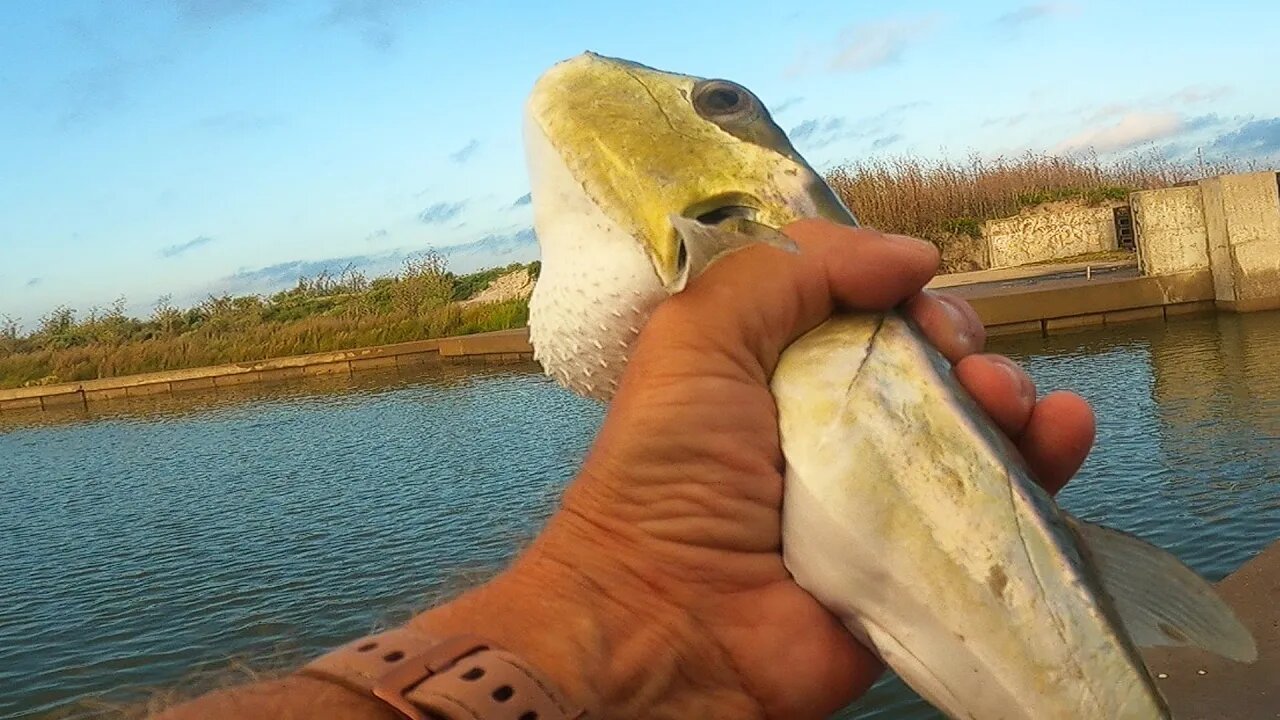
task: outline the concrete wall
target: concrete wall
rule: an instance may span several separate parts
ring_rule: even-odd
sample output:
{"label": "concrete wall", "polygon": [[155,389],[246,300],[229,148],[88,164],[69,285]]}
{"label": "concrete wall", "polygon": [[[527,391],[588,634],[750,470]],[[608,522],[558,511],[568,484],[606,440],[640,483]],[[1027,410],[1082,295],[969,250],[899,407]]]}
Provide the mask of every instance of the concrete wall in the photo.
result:
{"label": "concrete wall", "polygon": [[1070,257],[1086,253],[1115,250],[1117,246],[1114,222],[1114,211],[1111,206],[1090,208],[1072,206],[1064,208],[1047,208],[1022,213],[1014,217],[988,221],[983,224],[983,234],[989,245],[990,268],[999,268]]}
{"label": "concrete wall", "polygon": [[1140,270],[1145,275],[1166,275],[1208,269],[1210,264],[1205,216],[1200,187],[1193,185],[1132,193],[1129,198],[1137,243]]}
{"label": "concrete wall", "polygon": [[1213,292],[1212,279],[1206,270],[1176,275],[1095,280],[1073,279],[1046,282],[1017,289],[981,287],[954,287],[946,290],[965,299],[972,305],[991,336],[1032,332],[1046,335],[1084,327],[1213,312]]}
{"label": "concrete wall", "polygon": [[1220,176],[1199,182],[1203,201],[1210,261],[1214,277],[1216,300],[1231,309],[1246,311],[1280,307],[1280,182],[1275,172],[1258,172]]}

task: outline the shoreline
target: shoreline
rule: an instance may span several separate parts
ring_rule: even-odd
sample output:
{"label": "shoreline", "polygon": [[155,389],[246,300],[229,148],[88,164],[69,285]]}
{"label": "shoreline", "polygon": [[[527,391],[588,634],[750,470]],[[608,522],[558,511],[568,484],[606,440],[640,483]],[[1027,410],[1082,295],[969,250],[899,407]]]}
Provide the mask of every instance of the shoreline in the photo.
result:
{"label": "shoreline", "polygon": [[[974,306],[991,336],[1028,333],[1050,335],[1082,328],[1145,320],[1164,320],[1217,312],[1212,275],[1208,270],[1157,277],[1138,276],[1132,261],[1095,264],[1071,263],[939,276],[928,286],[961,296]],[[330,375],[352,375],[369,370],[461,363],[515,363],[533,360],[526,327],[515,329],[254,361],[0,390],[0,412],[44,410],[80,406],[106,401]]]}
{"label": "shoreline", "polygon": [[463,363],[514,363],[532,361],[527,328],[472,334],[386,345],[275,358],[247,362],[165,371],[21,388],[0,389],[0,413],[86,407],[92,403],[150,396],[200,391],[318,377],[350,376],[369,371]]}

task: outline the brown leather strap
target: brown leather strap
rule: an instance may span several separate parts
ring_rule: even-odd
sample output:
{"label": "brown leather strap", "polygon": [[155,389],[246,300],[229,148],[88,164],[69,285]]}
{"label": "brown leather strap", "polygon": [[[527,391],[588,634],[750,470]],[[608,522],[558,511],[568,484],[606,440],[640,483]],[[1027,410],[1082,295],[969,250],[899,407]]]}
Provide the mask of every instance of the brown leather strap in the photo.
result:
{"label": "brown leather strap", "polygon": [[411,720],[582,720],[586,712],[573,708],[561,698],[549,681],[520,658],[488,641],[469,635],[439,640],[404,628],[357,639],[307,664],[300,673],[335,682],[356,691],[379,698]]}

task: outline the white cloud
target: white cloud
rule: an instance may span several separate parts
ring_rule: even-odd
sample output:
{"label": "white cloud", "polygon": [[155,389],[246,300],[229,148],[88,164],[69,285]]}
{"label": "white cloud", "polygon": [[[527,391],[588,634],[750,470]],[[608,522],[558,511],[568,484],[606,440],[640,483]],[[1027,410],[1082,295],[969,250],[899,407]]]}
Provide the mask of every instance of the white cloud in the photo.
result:
{"label": "white cloud", "polygon": [[1197,104],[1212,101],[1221,98],[1231,93],[1231,86],[1221,85],[1212,86],[1208,85],[1194,85],[1182,89],[1169,96],[1168,101],[1186,104]]}
{"label": "white cloud", "polygon": [[937,16],[932,15],[920,18],[894,18],[865,23],[848,28],[842,35],[838,51],[830,63],[830,69],[857,72],[868,70],[898,61],[908,46],[927,35],[937,23]]}
{"label": "white cloud", "polygon": [[1178,114],[1170,112],[1128,112],[1112,123],[1084,130],[1064,140],[1053,147],[1051,152],[1071,152],[1091,149],[1100,153],[1114,152],[1175,135],[1184,129],[1184,121]]}
{"label": "white cloud", "polygon": [[1040,2],[1021,6],[1002,15],[996,20],[996,24],[1008,31],[1015,31],[1029,24],[1056,16],[1074,14],[1080,10],[1074,3],[1052,2]]}

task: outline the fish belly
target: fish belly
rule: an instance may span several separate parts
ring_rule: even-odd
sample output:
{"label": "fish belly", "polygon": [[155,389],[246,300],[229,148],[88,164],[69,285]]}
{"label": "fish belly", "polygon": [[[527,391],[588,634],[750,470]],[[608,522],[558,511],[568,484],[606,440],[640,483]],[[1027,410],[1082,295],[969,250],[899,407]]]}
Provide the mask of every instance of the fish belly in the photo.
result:
{"label": "fish belly", "polygon": [[983,720],[1161,719],[1170,717],[1136,653],[1104,605],[1070,533],[1051,498],[1032,481],[1017,453],[951,376],[949,364],[923,340],[917,329],[895,312],[884,316],[837,316],[797,341],[785,353],[772,379],[787,466],[783,516],[783,556],[796,581],[837,616],[919,694],[950,717]]}

